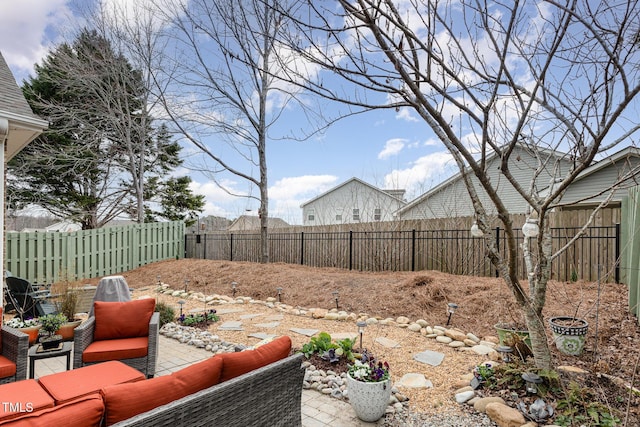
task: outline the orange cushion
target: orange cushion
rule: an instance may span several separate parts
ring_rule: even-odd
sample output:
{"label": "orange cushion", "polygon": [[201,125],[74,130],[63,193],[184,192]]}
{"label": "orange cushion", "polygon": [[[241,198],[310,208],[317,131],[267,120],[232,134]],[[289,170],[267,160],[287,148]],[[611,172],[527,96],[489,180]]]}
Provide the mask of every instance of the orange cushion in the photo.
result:
{"label": "orange cushion", "polygon": [[222,358],[214,356],[203,361],[192,365],[170,375],[158,377],[133,383],[116,385],[105,387],[101,391],[105,404],[106,425],[108,426],[171,402],[217,384],[219,381],[222,368]]}
{"label": "orange cushion", "polygon": [[94,313],[95,319],[94,340],[116,339],[148,336],[149,332],[149,322],[155,308],[155,301],[152,297],[143,299],[121,302],[106,302],[98,301],[94,302]]}
{"label": "orange cushion", "polygon": [[97,341],[92,342],[85,350],[82,355],[83,362],[88,363],[100,362],[112,360],[119,360],[143,357],[147,356],[148,350],[148,337],[143,337]]}
{"label": "orange cushion", "polygon": [[221,381],[222,382],[246,373],[284,358],[288,356],[291,350],[292,343],[290,337],[286,336],[282,336],[253,350],[246,350],[241,352],[220,354],[223,360],[223,367]]}
{"label": "orange cushion", "polygon": [[3,384],[0,388],[0,421],[11,419],[36,411],[54,406],[54,401],[50,395],[33,379],[32,379]]}
{"label": "orange cushion", "polygon": [[7,427],[47,427],[54,426],[77,427],[99,426],[104,413],[104,407],[102,399],[99,394],[95,393],[81,399],[75,400],[66,404],[43,410],[26,414],[19,418],[0,424]]}
{"label": "orange cushion", "polygon": [[44,376],[39,378],[40,385],[53,397],[57,405],[89,394],[99,392],[102,388],[112,384],[116,384],[139,381],[145,379],[145,375],[139,371],[119,361],[110,361],[88,366],[68,371]]}
{"label": "orange cushion", "polygon": [[3,378],[15,375],[16,373],[17,368],[15,363],[9,359],[4,356],[0,355],[0,378]]}

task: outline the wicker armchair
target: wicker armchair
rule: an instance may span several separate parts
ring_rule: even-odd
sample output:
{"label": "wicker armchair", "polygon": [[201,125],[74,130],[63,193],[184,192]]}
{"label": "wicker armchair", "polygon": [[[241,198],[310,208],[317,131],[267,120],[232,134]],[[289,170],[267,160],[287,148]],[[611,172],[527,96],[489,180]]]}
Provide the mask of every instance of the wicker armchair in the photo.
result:
{"label": "wicker armchair", "polygon": [[84,366],[109,360],[118,360],[140,371],[149,378],[155,375],[157,359],[159,328],[159,312],[154,312],[151,316],[148,327],[148,347],[145,356],[141,357],[125,358],[104,358],[101,360],[86,361],[86,357],[83,358],[83,354],[91,344],[99,341],[108,343],[113,343],[120,340],[115,339],[101,340],[94,340],[94,333],[96,329],[96,317],[92,316],[74,330],[74,342],[73,365],[74,369]]}
{"label": "wicker armchair", "polygon": [[3,325],[1,330],[2,348],[2,356],[12,363],[16,365],[16,371],[14,375],[0,378],[0,384],[3,384],[26,379],[27,375],[27,364],[29,344],[29,336],[16,329]]}

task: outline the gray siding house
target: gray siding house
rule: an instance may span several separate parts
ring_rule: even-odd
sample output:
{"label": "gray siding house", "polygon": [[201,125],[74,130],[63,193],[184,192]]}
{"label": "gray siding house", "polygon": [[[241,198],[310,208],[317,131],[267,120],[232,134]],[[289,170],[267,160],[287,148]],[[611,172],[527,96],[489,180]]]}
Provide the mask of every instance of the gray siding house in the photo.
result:
{"label": "gray siding house", "polygon": [[[596,205],[610,196],[612,187],[617,185],[613,195],[609,200],[609,206],[618,206],[622,198],[627,194],[626,189],[640,183],[637,175],[640,171],[640,151],[633,147],[628,147],[595,163],[581,173],[567,189],[559,202],[564,207],[588,207]],[[460,172],[401,208],[395,214],[398,220],[468,217],[475,214]],[[521,185],[528,187],[539,164],[546,165],[536,179],[536,189],[541,196],[548,192],[553,179],[564,177],[572,165],[569,155],[551,150],[537,150],[535,153],[525,147],[518,147],[511,158],[515,159],[510,165],[510,169]],[[500,159],[494,155],[487,158],[487,166],[491,181],[496,185],[502,199],[513,214],[527,214],[529,205],[504,178],[500,173]],[[495,213],[487,195],[476,185],[481,198],[490,215]],[[472,181],[477,184],[477,179],[472,175]]]}
{"label": "gray siding house", "polygon": [[303,212],[303,226],[378,222],[394,220],[394,213],[407,203],[402,199],[406,190],[383,190],[354,177],[301,205]]}
{"label": "gray siding house", "polygon": [[[397,219],[402,220],[467,217],[475,214],[461,174],[458,173],[435,187],[398,210],[395,215]],[[539,165],[544,164],[545,166],[536,180],[538,191],[548,188],[554,177],[563,177],[567,172],[571,165],[566,154],[538,148],[535,152],[525,147],[516,147],[511,157],[514,161],[510,165],[510,170],[521,185],[528,186]],[[491,181],[496,187],[504,202],[514,214],[527,213],[529,205],[506,179],[500,173],[500,159],[495,153],[487,157],[486,165]],[[487,195],[481,188],[475,176],[471,176],[481,199],[487,209],[487,213],[491,216],[495,213]]]}

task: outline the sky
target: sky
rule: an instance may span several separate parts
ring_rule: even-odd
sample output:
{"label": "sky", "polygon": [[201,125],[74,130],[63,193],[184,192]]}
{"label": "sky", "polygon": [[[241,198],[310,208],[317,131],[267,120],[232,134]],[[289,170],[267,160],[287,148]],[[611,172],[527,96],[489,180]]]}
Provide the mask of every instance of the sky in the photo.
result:
{"label": "sky", "polygon": [[[281,218],[291,224],[302,224],[301,204],[354,177],[358,178],[382,189],[406,189],[406,200],[411,200],[451,175],[453,165],[449,154],[424,123],[407,110],[381,110],[359,115],[339,122],[322,134],[302,142],[290,140],[269,142],[267,151],[270,216]],[[33,65],[41,62],[42,58],[81,22],[72,12],[72,6],[68,0],[22,0],[18,2],[2,0],[0,4],[0,14],[3,18],[3,24],[0,28],[0,49],[19,85],[33,73]],[[184,168],[176,173],[191,175],[193,192],[206,196],[206,205],[202,216],[213,215],[233,219],[241,215],[257,215],[258,203],[244,198],[232,197],[207,177],[192,169]],[[250,188],[246,182],[231,176],[218,178],[239,193],[246,194]],[[288,119],[285,113],[278,126],[286,128]],[[185,156],[193,155],[194,147],[185,147]],[[296,127],[295,118],[291,117],[291,126]],[[124,3],[132,0],[106,0]],[[196,164],[187,160],[187,167]],[[251,194],[256,195],[255,187]]]}

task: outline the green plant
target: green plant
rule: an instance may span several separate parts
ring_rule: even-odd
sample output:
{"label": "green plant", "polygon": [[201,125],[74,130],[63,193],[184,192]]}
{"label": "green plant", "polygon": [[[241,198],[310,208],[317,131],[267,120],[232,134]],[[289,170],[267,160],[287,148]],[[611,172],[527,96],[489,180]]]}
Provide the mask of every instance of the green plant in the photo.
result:
{"label": "green plant", "polygon": [[193,326],[205,324],[207,322],[217,322],[220,318],[216,315],[216,311],[212,309],[207,312],[184,315],[185,314],[181,315],[178,319],[180,323],[185,326]]}
{"label": "green plant", "polygon": [[375,359],[372,354],[365,351],[363,351],[361,360],[355,360],[354,364],[349,366],[348,373],[354,380],[365,382],[377,382],[389,379],[390,374],[389,369],[389,365],[386,361],[382,362]]}
{"label": "green plant", "polygon": [[175,312],[173,308],[169,305],[163,302],[157,302],[155,308],[155,312],[159,312],[160,323],[159,326],[161,327],[168,323],[174,321],[175,317]]}
{"label": "green plant", "polygon": [[63,324],[67,322],[67,317],[61,313],[55,314],[48,314],[39,318],[39,321],[41,325],[41,331],[45,332],[48,336],[52,336]]}
{"label": "green plant", "polygon": [[493,365],[487,362],[476,366],[473,371],[474,376],[481,381],[488,381],[494,377],[494,372]]}
{"label": "green plant", "polygon": [[337,348],[337,345],[333,343],[330,334],[326,332],[320,332],[317,337],[311,337],[310,342],[303,345],[301,350],[306,358],[310,358],[314,354],[319,354],[321,355],[328,351],[328,350]]}
{"label": "green plant", "polygon": [[577,425],[611,427],[619,425],[620,419],[605,406],[597,401],[595,393],[591,389],[581,386],[575,382],[571,382],[566,390],[564,398],[558,400],[556,411],[557,415],[554,421],[557,425],[566,426]]}
{"label": "green plant", "polygon": [[337,347],[336,351],[340,354],[337,355],[341,356],[344,355],[348,361],[352,362],[356,359],[353,351],[353,347],[356,341],[356,339],[345,338],[337,342]]}

